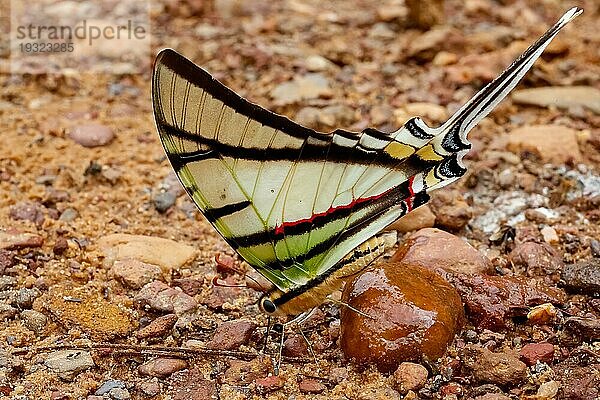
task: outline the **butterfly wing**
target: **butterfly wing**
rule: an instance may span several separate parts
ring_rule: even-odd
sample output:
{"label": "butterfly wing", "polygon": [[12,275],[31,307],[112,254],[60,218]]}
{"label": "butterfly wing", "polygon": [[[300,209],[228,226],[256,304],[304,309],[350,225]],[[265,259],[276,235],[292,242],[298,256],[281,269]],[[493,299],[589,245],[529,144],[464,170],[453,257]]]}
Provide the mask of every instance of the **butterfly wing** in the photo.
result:
{"label": "butterfly wing", "polygon": [[470,147],[466,137],[467,132],[496,106],[518,82],[561,28],[581,11],[573,8],[507,69],[439,128],[430,128],[419,118],[410,119],[400,130],[388,135],[370,128],[359,134],[338,130],[330,134],[323,134],[302,126],[247,101],[214,79],[205,71],[172,50],[164,50],[158,55],[155,65],[152,90],[155,119],[163,146],[172,165],[186,190],[205,216],[230,245],[248,262],[282,291],[288,291],[330,271],[345,255],[395,220],[428,200],[428,192],[458,179],[466,171],[461,160]]}
{"label": "butterfly wing", "polygon": [[[205,216],[232,247],[250,264],[282,290],[302,284],[326,269],[325,259],[334,264],[355,246],[365,241],[402,213],[427,200],[425,192],[414,193],[409,179],[423,168],[422,164],[401,163],[432,138],[421,120],[415,119],[391,136],[369,129],[360,134],[338,130],[331,134],[325,134],[306,128],[247,101],[214,79],[206,72],[172,50],[164,50],[158,55],[153,76],[153,98],[155,118],[162,143],[170,161],[186,190]],[[332,256],[330,249],[341,246],[341,256]]]}

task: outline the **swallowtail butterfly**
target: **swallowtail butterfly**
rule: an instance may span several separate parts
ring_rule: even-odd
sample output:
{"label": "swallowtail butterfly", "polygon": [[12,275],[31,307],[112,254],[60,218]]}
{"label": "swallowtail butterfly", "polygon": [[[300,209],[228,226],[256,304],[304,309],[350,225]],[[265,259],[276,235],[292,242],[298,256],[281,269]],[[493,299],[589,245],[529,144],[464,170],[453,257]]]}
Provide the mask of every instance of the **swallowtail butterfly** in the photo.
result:
{"label": "swallowtail butterfly", "polygon": [[370,128],[356,134],[340,129],[328,134],[309,129],[246,100],[216,80],[204,70],[171,49],[162,50],[157,56],[152,79],[152,95],[155,121],[167,156],[188,194],[206,218],[241,257],[274,285],[262,298],[259,307],[269,315],[297,315],[319,305],[342,284],[343,278],[360,270],[370,263],[396,240],[378,233],[395,220],[428,201],[431,191],[447,185],[464,175],[466,170],[462,160],[471,147],[466,134],[499,103],[518,83],[551,41],[566,24],[583,11],[574,7],[494,80],[487,85],[440,127],[430,128],[418,117],[412,118],[396,131],[388,134]]}

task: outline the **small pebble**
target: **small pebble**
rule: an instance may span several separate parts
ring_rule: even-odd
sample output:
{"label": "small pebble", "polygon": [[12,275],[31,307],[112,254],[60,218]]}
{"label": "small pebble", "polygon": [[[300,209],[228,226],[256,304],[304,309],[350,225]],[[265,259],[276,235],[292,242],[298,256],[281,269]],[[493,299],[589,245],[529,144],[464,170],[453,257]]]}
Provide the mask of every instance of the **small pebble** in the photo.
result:
{"label": "small pebble", "polygon": [[160,385],[158,382],[154,381],[150,381],[148,382],[143,382],[138,385],[139,389],[145,396],[149,397],[153,397],[161,393]]}
{"label": "small pebble", "polygon": [[94,362],[89,352],[77,350],[61,350],[48,354],[44,363],[44,364],[61,378],[68,381],[73,380],[79,373],[95,366]]}
{"label": "small pebble", "polygon": [[163,357],[154,359],[143,364],[138,367],[138,372],[143,375],[156,377],[161,378],[165,378],[177,371],[182,370],[188,367],[188,364],[185,360],[173,358],[161,358]]}
{"label": "small pebble", "polygon": [[161,337],[167,335],[172,329],[177,321],[177,316],[174,314],[166,314],[168,315],[161,316],[155,319],[148,325],[136,332],[135,336],[140,339]]}
{"label": "small pebble", "polygon": [[123,382],[119,380],[111,380],[113,379],[105,381],[97,390],[96,390],[94,394],[100,396],[104,395],[110,391],[115,388],[119,388],[124,389],[126,388],[126,384]]}
{"label": "small pebble", "polygon": [[262,378],[255,379],[255,384],[257,388],[260,393],[266,393],[278,390],[284,387],[284,382],[282,378],[278,375],[273,375]]}
{"label": "small pebble", "polygon": [[284,355],[291,357],[302,357],[308,355],[309,353],[308,347],[305,340],[299,335],[288,335],[284,342],[284,346],[283,351]]}
{"label": "small pebble", "polygon": [[501,353],[494,353],[489,350],[479,346],[473,345],[469,345],[464,348],[462,359],[466,369],[470,371],[476,381],[481,382],[486,382],[501,385],[514,385],[523,381],[527,375],[527,366],[519,360],[518,354],[512,351],[508,351]]}
{"label": "small pebble", "polygon": [[423,387],[427,381],[428,373],[426,368],[419,364],[407,362],[402,362],[394,373],[394,378],[397,388],[401,393],[405,393],[410,390],[417,391]]}
{"label": "small pebble", "polygon": [[537,391],[537,396],[538,396],[545,400],[555,399],[557,395],[560,388],[560,383],[556,381],[552,380],[541,384]]}
{"label": "small pebble", "polygon": [[162,269],[158,266],[130,258],[115,261],[111,269],[112,276],[129,288],[138,289],[162,276]]}
{"label": "small pebble", "polygon": [[239,347],[248,343],[257,326],[254,322],[243,320],[235,320],[233,321],[228,321],[224,322],[218,326],[211,341],[207,343],[207,347],[216,349],[229,350],[239,349]]}
{"label": "small pebble", "polygon": [[532,308],[527,315],[528,323],[535,325],[546,325],[552,322],[556,319],[558,313],[555,307],[550,303],[546,303],[539,305]]}
{"label": "small pebble", "polygon": [[299,382],[298,387],[301,393],[308,394],[318,394],[323,392],[326,388],[321,382],[315,379],[307,378]]}
{"label": "small pebble", "polygon": [[580,262],[575,264],[570,264],[565,266],[561,275],[565,287],[570,291],[583,293],[592,296],[596,296],[600,295],[600,259],[594,258],[589,260]]}
{"label": "small pebble", "polygon": [[547,226],[543,228],[540,231],[545,242],[551,244],[555,244],[560,242],[560,239],[555,229],[551,227]]}
{"label": "small pebble", "polygon": [[590,242],[590,247],[592,256],[596,258],[600,258],[600,241],[593,239]]}
{"label": "small pebble", "polygon": [[59,221],[66,222],[71,222],[77,218],[79,214],[77,210],[73,208],[69,207],[68,206],[61,214],[59,218]]}
{"label": "small pebble", "polygon": [[108,394],[112,399],[117,400],[126,400],[131,399],[131,396],[129,392],[126,388],[117,388],[119,387],[111,389],[108,393]]}
{"label": "small pebble", "polygon": [[114,138],[114,131],[110,128],[104,125],[96,124],[87,124],[85,125],[79,125],[73,128],[69,133],[69,137],[74,141],[84,147],[92,147],[103,146],[110,143]]}
{"label": "small pebble", "polygon": [[4,231],[6,230],[0,230],[0,249],[11,249],[34,248],[41,247],[44,241],[42,237],[36,234],[22,232],[14,230]]}
{"label": "small pebble", "polygon": [[529,366],[534,365],[539,361],[547,364],[551,364],[554,358],[554,347],[552,344],[545,342],[541,343],[531,343],[526,345],[521,349],[520,354],[521,359]]}
{"label": "small pebble", "polygon": [[177,198],[175,193],[168,191],[164,191],[166,192],[161,192],[155,195],[153,199],[154,206],[157,211],[161,213],[165,212],[175,204]]}
{"label": "small pebble", "polygon": [[471,219],[473,215],[472,209],[459,192],[455,190],[453,191],[438,191],[433,193],[431,203],[430,201],[431,208],[436,217],[436,225],[450,231],[458,231],[465,227]]}
{"label": "small pebble", "polygon": [[31,310],[23,310],[20,316],[24,326],[39,335],[44,329],[47,323],[47,317],[43,314],[37,311]]}
{"label": "small pebble", "polygon": [[10,305],[3,302],[0,302],[0,321],[10,320],[14,318],[18,314],[18,310]]}

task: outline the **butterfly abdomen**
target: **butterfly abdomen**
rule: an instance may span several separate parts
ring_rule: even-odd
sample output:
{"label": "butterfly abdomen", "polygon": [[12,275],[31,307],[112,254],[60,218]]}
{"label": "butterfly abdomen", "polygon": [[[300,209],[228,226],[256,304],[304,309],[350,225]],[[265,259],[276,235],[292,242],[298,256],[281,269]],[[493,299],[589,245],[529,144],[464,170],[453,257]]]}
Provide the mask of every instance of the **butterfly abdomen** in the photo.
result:
{"label": "butterfly abdomen", "polygon": [[395,244],[397,238],[395,232],[386,232],[371,238],[356,248],[333,267],[331,268],[329,273],[318,276],[301,286],[288,292],[283,292],[279,290],[273,290],[267,295],[277,307],[276,315],[295,315],[317,306],[325,302],[330,294],[339,289],[347,278],[361,271],[368,266],[376,259]]}

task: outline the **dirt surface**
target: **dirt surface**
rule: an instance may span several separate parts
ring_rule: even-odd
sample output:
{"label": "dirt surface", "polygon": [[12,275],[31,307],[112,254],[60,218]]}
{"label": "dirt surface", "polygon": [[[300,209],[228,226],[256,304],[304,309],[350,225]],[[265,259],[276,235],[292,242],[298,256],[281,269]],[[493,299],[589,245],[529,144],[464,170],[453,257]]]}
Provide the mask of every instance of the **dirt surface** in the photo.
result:
{"label": "dirt surface", "polygon": [[[249,289],[213,287],[210,280],[216,273],[215,254],[236,257],[180,189],[160,145],[151,114],[150,84],[151,60],[136,74],[111,75],[85,74],[0,75],[0,124],[3,138],[0,157],[0,397],[19,399],[151,398],[160,399],[332,398],[349,399],[435,398],[550,398],[593,399],[598,393],[600,311],[598,273],[600,252],[600,115],[597,92],[600,88],[600,16],[597,2],[446,1],[444,23],[426,32],[406,27],[407,10],[402,1],[236,1],[151,1],[152,52],[168,46],[176,49],[248,99],[312,127],[328,131],[338,127],[359,131],[369,126],[391,132],[416,113],[433,126],[442,121],[495,76],[573,4],[582,6],[586,12],[563,31],[517,89],[579,85],[588,88],[561,105],[534,105],[508,98],[470,134],[473,144],[466,177],[450,187],[432,209],[438,226],[468,241],[492,262],[495,275],[534,278],[549,288],[565,289],[568,297],[540,324],[527,322],[527,311],[505,317],[510,322],[492,330],[480,328],[467,309],[467,326],[441,359],[423,361],[429,378],[406,392],[398,377],[352,364],[339,350],[339,308],[329,303],[305,327],[310,340],[319,351],[317,364],[310,360],[301,340],[286,342],[287,353],[305,360],[283,363],[279,377],[272,377],[272,359],[262,356],[249,360],[260,351],[266,323],[255,303],[261,293]],[[491,350],[510,359],[539,360],[510,378],[484,375],[470,360],[484,357],[492,365],[505,365],[485,353]],[[230,357],[214,354],[145,352],[139,345],[243,351]],[[526,343],[552,342],[555,352],[552,358],[518,354]],[[218,327],[228,320],[243,320],[220,338]],[[537,133],[542,125],[553,125],[551,140]],[[224,273],[227,283],[243,283],[242,275]],[[129,349],[109,349],[106,343],[132,345]],[[94,146],[80,138],[92,129]],[[531,241],[544,249],[518,249]],[[583,276],[570,266],[584,263]]]}

